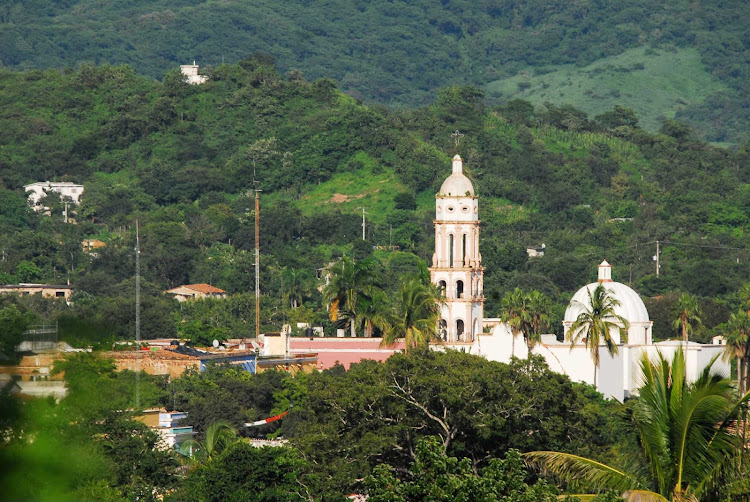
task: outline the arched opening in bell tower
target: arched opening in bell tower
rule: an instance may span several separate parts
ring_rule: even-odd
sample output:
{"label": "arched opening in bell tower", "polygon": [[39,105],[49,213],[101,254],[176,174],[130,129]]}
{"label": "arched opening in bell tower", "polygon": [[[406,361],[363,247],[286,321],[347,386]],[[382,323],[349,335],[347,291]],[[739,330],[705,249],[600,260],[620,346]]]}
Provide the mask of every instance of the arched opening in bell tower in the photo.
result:
{"label": "arched opening in bell tower", "polygon": [[454,267],[454,235],[450,233],[449,238],[449,267],[452,268]]}
{"label": "arched opening in bell tower", "polygon": [[460,319],[456,321],[456,337],[457,341],[463,341],[464,332],[465,328],[464,325],[464,321]]}
{"label": "arched opening in bell tower", "polygon": [[463,234],[462,237],[462,249],[461,266],[465,266],[466,264],[467,239],[467,234]]}
{"label": "arched opening in bell tower", "polygon": [[439,321],[439,334],[440,338],[444,341],[448,341],[447,322],[444,318]]}
{"label": "arched opening in bell tower", "polygon": [[456,280],[456,298],[463,298],[464,290],[464,283],[462,280],[458,280],[457,282]]}
{"label": "arched opening in bell tower", "polygon": [[438,286],[442,297],[446,297],[447,295],[447,291],[446,293],[447,286],[446,281],[442,280],[440,282],[439,280]]}

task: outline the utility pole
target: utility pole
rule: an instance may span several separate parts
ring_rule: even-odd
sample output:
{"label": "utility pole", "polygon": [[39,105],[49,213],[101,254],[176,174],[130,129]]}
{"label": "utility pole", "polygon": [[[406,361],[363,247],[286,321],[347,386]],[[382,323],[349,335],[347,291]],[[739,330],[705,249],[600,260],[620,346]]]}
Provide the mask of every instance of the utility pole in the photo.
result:
{"label": "utility pole", "polygon": [[136,290],[135,295],[135,323],[136,355],[136,401],[135,406],[138,411],[140,404],[140,363],[141,349],[140,345],[141,341],[140,310],[140,251],[139,228],[139,221],[136,219],[136,236],[135,259],[136,272],[135,281]]}
{"label": "utility pole", "polygon": [[366,212],[364,207],[360,207],[357,209],[362,209],[362,240],[364,241],[366,237],[365,230],[366,229],[366,225],[365,216]]}
{"label": "utility pole", "polygon": [[656,275],[658,278],[660,271],[660,243],[657,239],[656,244],[656,255],[654,256],[656,271]]}
{"label": "utility pole", "polygon": [[255,316],[256,324],[255,328],[256,340],[260,334],[260,299],[259,276],[259,238],[260,240],[259,231],[259,194],[261,190],[257,189],[258,182],[254,180],[255,188],[254,190],[255,194]]}

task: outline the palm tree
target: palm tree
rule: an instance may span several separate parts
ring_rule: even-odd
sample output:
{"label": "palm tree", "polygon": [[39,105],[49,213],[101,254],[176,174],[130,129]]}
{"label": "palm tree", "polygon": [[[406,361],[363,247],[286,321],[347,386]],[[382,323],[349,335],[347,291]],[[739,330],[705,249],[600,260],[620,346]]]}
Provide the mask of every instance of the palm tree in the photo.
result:
{"label": "palm tree", "polygon": [[512,356],[515,356],[515,339],[522,331],[526,305],[524,291],[516,287],[513,291],[507,291],[501,301],[500,319],[510,327],[512,335]]}
{"label": "palm tree", "polygon": [[401,338],[405,340],[407,353],[417,347],[425,347],[432,341],[439,341],[438,322],[440,318],[440,305],[443,301],[440,290],[434,284],[426,283],[416,277],[404,281],[393,300],[390,311],[386,314],[383,325],[383,338],[382,345],[391,345]]}
{"label": "palm tree", "polygon": [[689,383],[685,377],[685,357],[681,346],[670,363],[660,354],[653,363],[645,352],[640,362],[642,384],[639,397],[633,406],[633,420],[638,436],[638,459],[633,465],[648,466],[641,472],[633,472],[574,455],[557,452],[532,452],[525,455],[530,463],[569,481],[582,481],[594,490],[616,490],[629,495],[628,500],[656,501],[696,501],[719,490],[726,490],[742,450],[741,443],[731,424],[738,415],[739,407],[750,398],[750,394],[745,394],[738,400],[733,400],[733,389],[730,380],[718,375],[711,375],[711,367],[716,358],[704,370],[695,383]]}
{"label": "palm tree", "polygon": [[330,319],[335,322],[341,313],[349,324],[351,336],[356,337],[356,326],[360,312],[361,300],[371,298],[374,293],[376,279],[373,259],[368,259],[357,262],[345,255],[330,268],[330,280],[323,290],[323,299],[329,307]]}
{"label": "palm tree", "polygon": [[290,308],[295,309],[299,307],[302,303],[304,298],[311,292],[311,283],[312,279],[311,274],[304,269],[284,268],[282,270],[283,291],[287,301],[289,302]]}
{"label": "palm tree", "polygon": [[571,343],[571,348],[583,338],[586,346],[590,351],[594,364],[594,388],[597,384],[597,370],[600,363],[599,346],[604,342],[610,355],[614,355],[618,353],[617,347],[611,335],[613,330],[618,330],[622,341],[626,339],[629,323],[625,318],[615,313],[615,308],[620,305],[620,301],[613,297],[603,284],[599,283],[593,291],[587,289],[588,305],[575,300],[583,309],[571,326],[566,334]]}
{"label": "palm tree", "polygon": [[550,302],[548,297],[539,291],[533,290],[525,295],[525,300],[526,308],[523,310],[527,313],[522,315],[524,330],[524,335],[528,348],[529,356],[536,343],[540,342],[542,333],[549,325]]}
{"label": "palm tree", "polygon": [[743,310],[731,315],[726,325],[726,339],[725,358],[737,357],[737,385],[740,393],[746,392],[750,387],[750,315]]}
{"label": "palm tree", "polygon": [[370,297],[365,297],[361,299],[360,316],[366,337],[371,338],[375,328],[382,329],[387,320],[386,315],[389,308],[388,298],[385,292],[379,289],[375,289]]}
{"label": "palm tree", "polygon": [[237,440],[237,433],[233,426],[228,422],[223,420],[218,420],[210,424],[206,429],[204,440],[200,442],[192,439],[184,442],[180,447],[180,451],[195,462],[200,463],[204,463],[209,461]]}
{"label": "palm tree", "polygon": [[673,327],[681,331],[685,348],[687,350],[688,338],[689,333],[694,332],[694,326],[702,326],[702,322],[700,317],[702,314],[700,306],[696,297],[689,294],[682,294],[678,300],[675,311],[676,318],[673,322]]}

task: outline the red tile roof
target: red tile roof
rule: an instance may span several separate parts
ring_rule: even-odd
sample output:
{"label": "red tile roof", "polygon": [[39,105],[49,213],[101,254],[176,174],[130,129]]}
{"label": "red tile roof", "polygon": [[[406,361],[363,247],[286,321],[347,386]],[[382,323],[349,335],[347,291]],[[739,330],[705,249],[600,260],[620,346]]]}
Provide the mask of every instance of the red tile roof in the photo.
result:
{"label": "red tile roof", "polygon": [[198,284],[184,285],[183,287],[191,289],[201,293],[208,294],[227,294],[224,290],[217,288],[205,283]]}

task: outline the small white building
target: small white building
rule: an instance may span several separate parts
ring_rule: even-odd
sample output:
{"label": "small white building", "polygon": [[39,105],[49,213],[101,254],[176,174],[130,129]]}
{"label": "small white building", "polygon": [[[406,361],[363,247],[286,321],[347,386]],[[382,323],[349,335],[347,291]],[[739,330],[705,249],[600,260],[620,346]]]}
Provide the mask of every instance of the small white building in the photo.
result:
{"label": "small white building", "polygon": [[531,246],[526,248],[526,250],[528,257],[533,258],[543,257],[546,249],[546,245],[544,243],[540,246]]}
{"label": "small white building", "polygon": [[140,415],[135,417],[135,419],[142,422],[157,433],[159,436],[159,442],[156,446],[162,450],[174,449],[179,450],[184,442],[193,438],[194,434],[192,426],[180,425],[179,422],[187,417],[187,413],[178,411],[169,412],[164,409],[147,409]]}
{"label": "small white building", "polygon": [[204,83],[208,80],[207,76],[199,74],[199,67],[195,62],[191,65],[180,65],[181,72],[186,78],[187,82],[192,85],[199,85]]}
{"label": "small white building", "polygon": [[64,200],[76,205],[80,204],[80,198],[84,191],[84,186],[69,182],[54,182],[47,181],[43,182],[37,182],[23,186],[27,194],[28,202],[35,211],[49,211],[49,207],[46,207],[41,204],[41,200],[49,194],[58,194]]}

